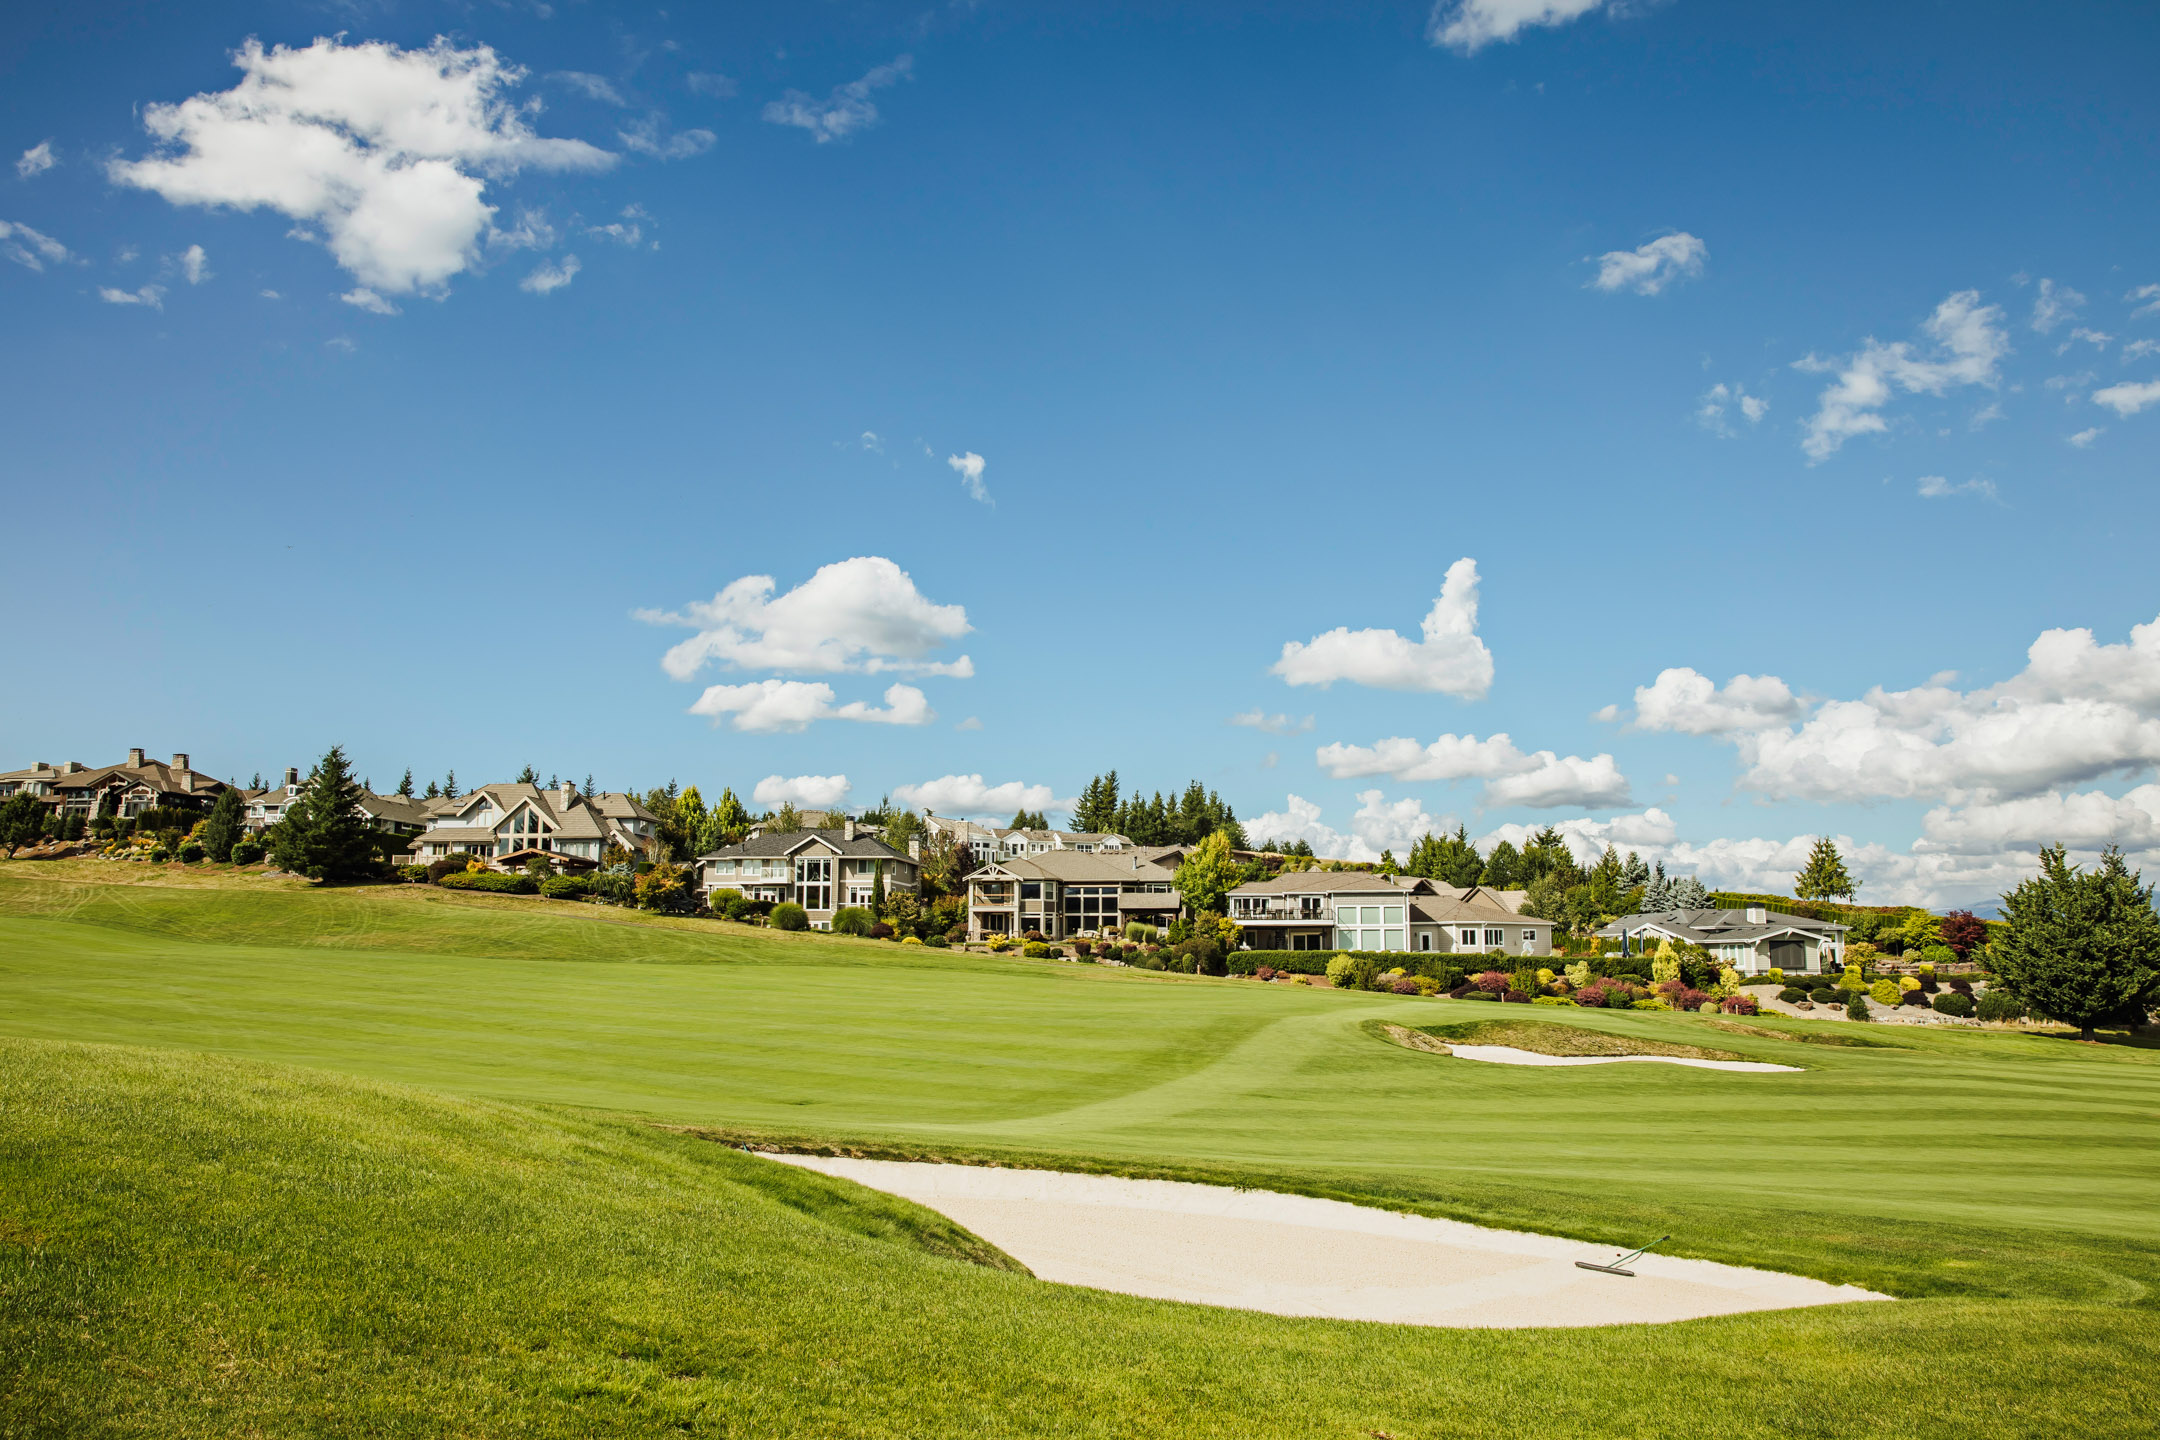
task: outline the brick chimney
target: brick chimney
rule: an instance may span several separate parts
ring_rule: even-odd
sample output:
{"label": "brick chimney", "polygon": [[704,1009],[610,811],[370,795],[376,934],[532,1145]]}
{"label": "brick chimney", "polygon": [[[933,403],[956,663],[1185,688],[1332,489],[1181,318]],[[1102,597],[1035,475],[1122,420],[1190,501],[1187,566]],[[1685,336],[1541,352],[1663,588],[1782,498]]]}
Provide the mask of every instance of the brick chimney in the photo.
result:
{"label": "brick chimney", "polygon": [[144,763],[144,750],[140,747],[130,748],[128,766],[140,768]]}
{"label": "brick chimney", "polygon": [[189,757],[187,753],[175,753],[172,764],[172,768],[177,771],[185,772],[190,770]]}
{"label": "brick chimney", "polygon": [[856,838],[856,822],[853,816],[844,817],[842,830],[844,841],[852,843]]}
{"label": "brick chimney", "polygon": [[576,800],[576,790],[573,782],[565,780],[560,783],[558,790],[558,796],[561,806],[566,809]]}
{"label": "brick chimney", "polygon": [[299,773],[296,767],[288,767],[285,778],[285,787],[289,790],[296,790],[299,786]]}

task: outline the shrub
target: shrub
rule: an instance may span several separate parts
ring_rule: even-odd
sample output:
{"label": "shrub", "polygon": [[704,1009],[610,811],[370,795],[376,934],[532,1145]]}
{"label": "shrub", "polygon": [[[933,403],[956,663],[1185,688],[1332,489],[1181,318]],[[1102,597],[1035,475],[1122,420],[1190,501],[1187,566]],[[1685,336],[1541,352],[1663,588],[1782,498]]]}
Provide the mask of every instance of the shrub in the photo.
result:
{"label": "shrub", "polygon": [[1327,963],[1326,976],[1337,989],[1371,989],[1375,986],[1379,970],[1378,962],[1369,957],[1348,952],[1337,952]]}
{"label": "shrub", "polygon": [[1400,975],[1386,980],[1385,987],[1389,992],[1399,995],[1417,995],[1421,993],[1418,984],[1419,977],[1411,977],[1407,975]]}
{"label": "shrub", "polygon": [[1769,967],[1764,978],[1770,983],[1783,984],[1785,977],[1783,970],[1779,967]]}
{"label": "shrub", "polygon": [[1505,972],[1494,970],[1487,970],[1475,976],[1472,982],[1479,991],[1495,994],[1504,993],[1510,986],[1510,976]]}
{"label": "shrub", "polygon": [[1923,988],[1921,980],[1913,976],[1908,975],[1900,978],[1896,983],[1899,990],[1910,993],[1918,991]]}
{"label": "shrub", "polygon": [[1938,1012],[1957,1018],[1967,1018],[1973,1015],[1976,1006],[1970,996],[1956,991],[1948,991],[1937,995],[1933,1001],[1933,1008]]}
{"label": "shrub", "polygon": [[1895,1006],[1899,1001],[1902,992],[1896,983],[1887,979],[1874,981],[1867,992],[1875,1002],[1887,1006]]}
{"label": "shrub", "polygon": [[1076,956],[1084,958],[1092,954],[1093,946],[1092,942],[1086,939],[1077,939],[1071,942],[1072,950]]}
{"label": "shrub", "polygon": [[204,859],[207,853],[203,845],[193,840],[182,842],[177,857],[184,863],[198,863]]}
{"label": "shrub", "polygon": [[1595,980],[1575,990],[1571,998],[1573,1004],[1583,1008],[1603,1008],[1608,1002],[1610,990],[1602,980]]}
{"label": "shrub", "polygon": [[1867,1000],[1858,992],[1847,992],[1851,995],[1846,1005],[1847,1018],[1854,1021],[1867,1021],[1871,1018]]}
{"label": "shrub", "polygon": [[1777,999],[1784,1003],[1791,1004],[1797,1004],[1807,1000],[1812,992],[1800,988],[1788,986],[1778,993]]}
{"label": "shrub", "polygon": [[1970,981],[1962,977],[1952,977],[1947,982],[1952,990],[1970,997],[1973,993],[1973,988]]}
{"label": "shrub", "polygon": [[589,897],[593,892],[593,882],[589,876],[554,875],[539,881],[539,893],[546,898],[562,900],[577,900]]}
{"label": "shrub", "polygon": [[789,901],[776,904],[770,912],[769,921],[773,928],[794,932],[804,931],[809,927],[807,913],[800,904]]}
{"label": "shrub", "polygon": [[1922,949],[1919,957],[1922,962],[1933,967],[1941,967],[1956,963],[1959,957],[1954,949],[1945,945],[1929,945]]}
{"label": "shrub", "polygon": [[426,866],[412,864],[397,867],[397,873],[401,880],[407,883],[426,883],[429,879]]}
{"label": "shrub", "polygon": [[1898,1004],[1902,1007],[1911,1007],[1928,1008],[1929,998],[1924,992],[1917,989],[1901,991]]}
{"label": "shrub", "polygon": [[232,852],[232,863],[236,865],[251,865],[257,863],[262,859],[264,853],[262,845],[253,839],[243,839],[235,843]]}
{"label": "shrub", "polygon": [[709,909],[716,915],[722,915],[730,919],[740,918],[735,909],[736,902],[745,901],[742,893],[736,889],[724,887],[711,890],[706,902]]}
{"label": "shrub", "polygon": [[[631,876],[623,873],[601,873],[591,878],[592,892],[595,897],[610,904],[629,905],[635,897],[634,882]],[[729,918],[737,918],[732,902],[728,908]]]}
{"label": "shrub", "polygon": [[1726,997],[1721,1003],[1720,1007],[1724,1013],[1743,1016],[1753,1016],[1759,1013],[1759,1004],[1753,996],[1743,994]]}
{"label": "shrub", "polygon": [[1031,929],[1023,934],[1021,938],[1023,943],[1045,943],[1047,938],[1041,931]]}
{"label": "shrub", "polygon": [[832,917],[831,929],[834,933],[855,936],[867,936],[877,921],[868,909],[856,906],[846,906],[836,911]]}
{"label": "shrub", "polygon": [[2001,987],[1992,986],[1979,995],[1975,1007],[1976,1017],[1985,1022],[1998,1023],[2025,1018],[2028,1012],[2026,1005]]}
{"label": "shrub", "polygon": [[157,845],[152,847],[148,853],[148,858],[151,862],[160,863],[167,861],[171,858],[170,853],[164,845]]}
{"label": "shrub", "polygon": [[1277,972],[1270,966],[1262,966],[1254,971],[1254,977],[1264,982],[1273,980]]}
{"label": "shrub", "polygon": [[508,874],[484,871],[463,871],[443,876],[437,883],[443,887],[473,890],[494,893],[533,894],[538,892],[538,884],[527,874]]}
{"label": "shrub", "polygon": [[923,943],[929,947],[938,948],[949,948],[952,942],[945,934],[932,934]]}
{"label": "shrub", "polygon": [[634,891],[640,907],[660,911],[678,911],[695,907],[696,890],[691,886],[689,871],[664,863],[654,865],[635,878]]}
{"label": "shrub", "polygon": [[[867,932],[869,938],[881,940],[891,940],[895,935],[894,927],[882,921],[872,923]],[[938,937],[941,942],[945,937]]]}
{"label": "shrub", "polygon": [[1059,953],[1056,949],[1048,944],[1037,939],[1024,942],[1022,946],[1022,953],[1025,958],[1038,959],[1051,958]]}
{"label": "shrub", "polygon": [[919,937],[909,936],[903,939],[900,943],[904,945],[915,945],[919,946],[924,943]]}
{"label": "shrub", "polygon": [[1691,987],[1687,987],[1668,997],[1668,1002],[1676,1011],[1701,1012],[1706,1005],[1715,1010],[1715,1001],[1707,992]]}
{"label": "shrub", "polygon": [[464,873],[467,869],[467,857],[461,855],[439,859],[424,867],[430,883],[440,884],[445,876],[458,873]]}

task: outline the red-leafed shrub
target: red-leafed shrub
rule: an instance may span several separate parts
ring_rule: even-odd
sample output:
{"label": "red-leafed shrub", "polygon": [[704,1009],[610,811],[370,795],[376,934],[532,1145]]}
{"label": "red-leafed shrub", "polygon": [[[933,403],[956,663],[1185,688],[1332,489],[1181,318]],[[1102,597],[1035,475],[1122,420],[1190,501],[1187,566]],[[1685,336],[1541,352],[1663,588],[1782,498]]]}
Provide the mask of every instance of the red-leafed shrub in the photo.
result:
{"label": "red-leafed shrub", "polygon": [[1263,981],[1271,981],[1277,973],[1271,966],[1260,966],[1254,973],[1256,979]]}
{"label": "red-leafed shrub", "polygon": [[1692,1012],[1699,1010],[1702,1005],[1711,1002],[1712,997],[1700,990],[1684,987],[1677,992],[1667,996],[1668,1002],[1676,1010]]}
{"label": "red-leafed shrub", "polygon": [[893,926],[880,920],[870,926],[867,933],[870,938],[884,940],[892,939],[896,932]]}
{"label": "red-leafed shrub", "polygon": [[1572,999],[1577,1006],[1588,1008],[1604,1008],[1608,1003],[1610,988],[1599,980],[1594,979],[1592,983],[1574,992]]}
{"label": "red-leafed shrub", "polygon": [[1931,1003],[1931,997],[1927,995],[1924,990],[1917,990],[1904,991],[1899,1002],[1901,1006],[1911,1006],[1923,1008],[1928,1008]]}
{"label": "red-leafed shrub", "polygon": [[1505,993],[1510,987],[1510,976],[1505,972],[1491,970],[1478,974],[1472,982],[1478,989],[1491,993]]}
{"label": "red-leafed shrub", "polygon": [[1721,1008],[1724,1013],[1745,1016],[1753,1016],[1759,1013],[1759,1006],[1755,997],[1743,994],[1730,996],[1723,1000]]}
{"label": "red-leafed shrub", "polygon": [[1395,994],[1402,995],[1416,995],[1420,993],[1415,978],[1406,975],[1393,978],[1389,985],[1390,990]]}

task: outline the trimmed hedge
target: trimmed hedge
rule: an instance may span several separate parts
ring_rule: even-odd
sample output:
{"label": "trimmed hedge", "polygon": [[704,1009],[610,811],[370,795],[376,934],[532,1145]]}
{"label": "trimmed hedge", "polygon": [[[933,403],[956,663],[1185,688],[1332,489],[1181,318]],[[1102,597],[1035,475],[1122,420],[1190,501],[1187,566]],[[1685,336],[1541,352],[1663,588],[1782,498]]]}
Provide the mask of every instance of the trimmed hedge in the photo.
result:
{"label": "trimmed hedge", "polygon": [[1442,991],[1458,987],[1466,973],[1458,958],[1440,952],[1349,952],[1330,950],[1287,951],[1279,950],[1242,950],[1229,953],[1226,958],[1229,975],[1250,976],[1264,966],[1281,973],[1326,975],[1329,961],[1339,954],[1349,954],[1358,959],[1376,962],[1381,972],[1399,967],[1411,975],[1425,975],[1439,981]]}
{"label": "trimmed hedge", "polygon": [[468,889],[495,893],[536,894],[540,887],[531,875],[524,874],[506,874],[495,872],[467,872],[444,875],[435,883],[445,888]]}

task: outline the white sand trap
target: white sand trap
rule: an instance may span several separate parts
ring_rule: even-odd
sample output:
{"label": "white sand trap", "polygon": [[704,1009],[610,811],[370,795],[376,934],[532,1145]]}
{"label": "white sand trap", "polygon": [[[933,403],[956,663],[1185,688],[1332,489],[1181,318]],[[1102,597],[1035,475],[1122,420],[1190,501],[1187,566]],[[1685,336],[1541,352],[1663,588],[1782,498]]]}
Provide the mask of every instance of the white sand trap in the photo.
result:
{"label": "white sand trap", "polygon": [[1626,1063],[1655,1063],[1746,1073],[1802,1073],[1801,1068],[1765,1062],[1730,1061],[1701,1058],[1648,1055],[1600,1056],[1552,1056],[1508,1046],[1455,1044],[1448,1047],[1448,1052],[1457,1058],[1492,1063],[1528,1066],[1575,1066]]}
{"label": "white sand trap", "polygon": [[1890,1298],[1854,1287],[1709,1262],[1647,1255],[1632,1263],[1634,1279],[1581,1270],[1575,1260],[1612,1261],[1612,1248],[1305,1197],[1188,1183],[1012,1169],[781,1154],[768,1156],[900,1196],[945,1215],[1025,1264],[1042,1280],[1128,1294],[1289,1315],[1457,1327],[1582,1326],[1670,1321],[1742,1312]]}

